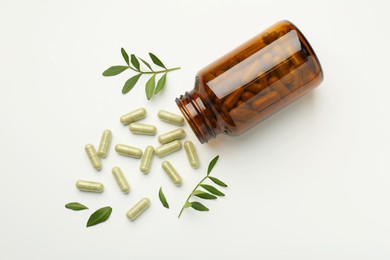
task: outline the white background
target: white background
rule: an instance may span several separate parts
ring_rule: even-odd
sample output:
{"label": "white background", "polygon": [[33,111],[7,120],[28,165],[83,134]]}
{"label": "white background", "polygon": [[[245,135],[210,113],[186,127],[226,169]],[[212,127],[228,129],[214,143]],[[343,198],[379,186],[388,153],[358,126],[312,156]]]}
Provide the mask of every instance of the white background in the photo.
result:
{"label": "white background", "polygon": [[[148,1],[1,1],[0,6],[0,173],[0,259],[312,259],[390,259],[390,180],[389,149],[390,145],[389,102],[389,4],[385,1],[316,2],[310,1]],[[118,156],[112,149],[100,173],[93,170],[84,151],[85,143],[98,144],[103,129],[108,128],[114,133],[113,143],[127,143],[144,148],[147,144],[158,145],[157,137],[134,136],[118,122],[121,115],[143,105],[149,112],[144,122],[156,124],[160,134],[175,127],[158,121],[155,113],[162,108],[180,113],[173,99],[193,87],[194,75],[203,67],[269,26],[282,19],[289,19],[301,29],[315,49],[324,69],[325,80],[317,89],[247,133],[235,138],[220,136],[209,144],[201,145],[186,124],[188,139],[194,140],[203,166],[195,171],[189,166],[183,150],[167,157],[182,174],[185,183],[179,188],[174,186],[160,168],[161,159],[155,158],[151,173],[146,176],[138,172],[139,160]],[[146,59],[149,51],[156,53],[168,67],[181,66],[182,70],[169,74],[167,87],[161,95],[148,102],[144,93],[145,78],[127,95],[120,94],[123,83],[132,74],[128,71],[116,77],[105,78],[100,74],[109,66],[123,63],[120,53],[120,46]],[[188,193],[204,175],[209,161],[218,153],[221,157],[212,174],[229,184],[225,198],[206,202],[211,211],[206,213],[188,210],[177,220],[177,214]],[[128,209],[143,196],[151,197],[151,206],[136,222],[131,222],[124,216]],[[102,194],[80,193],[74,186],[76,179],[89,179],[104,182],[106,189]],[[89,216],[94,210],[107,205],[114,207],[109,221],[90,228],[84,227]],[[132,188],[131,194],[122,195],[109,171],[115,165],[122,166]],[[89,205],[90,210],[77,212],[65,209],[64,205],[72,200]],[[161,185],[171,205],[169,211],[162,207],[156,195]]]}

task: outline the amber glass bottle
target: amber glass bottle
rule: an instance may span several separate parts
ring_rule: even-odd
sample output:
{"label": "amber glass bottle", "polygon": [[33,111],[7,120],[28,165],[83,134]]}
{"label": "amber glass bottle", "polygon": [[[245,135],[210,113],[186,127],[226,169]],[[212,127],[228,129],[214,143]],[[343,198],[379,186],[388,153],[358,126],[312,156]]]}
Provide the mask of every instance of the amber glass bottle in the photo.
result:
{"label": "amber glass bottle", "polygon": [[299,98],[318,85],[324,79],[320,63],[309,43],[296,26],[286,20],[274,25],[201,70],[197,75],[194,89],[177,98],[175,101],[201,143],[207,142],[218,134],[222,133],[233,136],[239,135],[263,120]]}

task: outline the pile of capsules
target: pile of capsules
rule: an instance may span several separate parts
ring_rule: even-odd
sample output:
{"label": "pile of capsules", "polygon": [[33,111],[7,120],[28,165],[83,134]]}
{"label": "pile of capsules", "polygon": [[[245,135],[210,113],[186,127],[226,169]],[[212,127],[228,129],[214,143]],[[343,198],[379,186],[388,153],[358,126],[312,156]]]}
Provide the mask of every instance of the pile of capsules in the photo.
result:
{"label": "pile of capsules", "polygon": [[[155,148],[149,145],[143,151],[139,148],[123,144],[117,144],[114,149],[118,154],[138,159],[141,158],[140,167],[141,172],[147,174],[150,170],[154,154],[160,158],[179,150],[183,147],[180,139],[184,138],[186,134],[183,128],[178,128],[158,136],[158,140],[161,145]],[[140,108],[123,115],[120,120],[123,125],[128,125],[129,129],[133,134],[150,135],[155,135],[157,131],[156,127],[152,125],[136,122],[146,117],[146,109]],[[93,144],[86,144],[85,150],[94,169],[98,171],[102,169],[102,163],[101,159],[107,157],[112,138],[112,134],[110,130],[105,130],[102,135],[100,143],[97,152]],[[102,183],[84,180],[78,180],[75,185],[80,191],[95,192],[103,192],[104,188]],[[136,219],[143,211],[149,207],[151,201],[147,198],[143,198],[130,209],[127,213],[127,217],[131,220]],[[112,173],[121,191],[126,194],[129,193],[130,189],[128,182],[122,171],[118,166],[112,167]],[[195,169],[200,166],[199,158],[196,152],[194,145],[191,141],[185,141],[183,145],[190,164]],[[177,185],[181,185],[183,179],[169,161],[163,161],[161,166],[173,183]],[[157,115],[161,120],[178,126],[184,125],[184,118],[168,111],[160,110]]]}

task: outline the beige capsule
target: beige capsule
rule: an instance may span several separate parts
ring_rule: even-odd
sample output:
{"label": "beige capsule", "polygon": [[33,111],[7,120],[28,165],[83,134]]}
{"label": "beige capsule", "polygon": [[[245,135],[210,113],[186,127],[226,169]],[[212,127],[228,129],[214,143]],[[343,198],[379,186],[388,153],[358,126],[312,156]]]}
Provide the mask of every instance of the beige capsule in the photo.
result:
{"label": "beige capsule", "polygon": [[90,181],[84,180],[78,180],[76,183],[76,187],[81,191],[94,192],[99,193],[103,192],[104,188],[104,186],[102,183]]}
{"label": "beige capsule", "polygon": [[144,151],[141,159],[140,168],[141,172],[146,173],[144,174],[149,173],[151,166],[153,158],[154,152],[154,147],[152,146],[147,146]]}
{"label": "beige capsule", "polygon": [[110,145],[111,144],[112,134],[110,130],[106,129],[103,133],[101,139],[98,149],[97,154],[98,156],[103,158],[107,157]]}
{"label": "beige capsule", "polygon": [[150,205],[150,199],[145,197],[138,202],[127,212],[127,216],[129,220],[134,220],[146,210]]}
{"label": "beige capsule", "polygon": [[96,151],[95,147],[91,144],[87,144],[85,147],[85,150],[94,169],[98,171],[102,169],[102,164],[101,160]]}
{"label": "beige capsule", "polygon": [[122,171],[119,167],[116,166],[112,168],[112,173],[118,185],[122,192],[126,194],[129,193],[130,189],[128,182]]}
{"label": "beige capsule", "polygon": [[178,172],[176,170],[172,165],[171,163],[167,161],[163,161],[161,166],[173,183],[177,185],[181,185],[182,181],[182,179]]}
{"label": "beige capsule", "polygon": [[162,121],[170,123],[176,125],[180,126],[184,125],[184,118],[180,116],[170,112],[164,110],[160,110],[158,113],[158,116]]}
{"label": "beige capsule", "polygon": [[140,108],[135,110],[134,110],[120,117],[120,121],[123,125],[127,125],[133,122],[137,121],[146,117],[146,109],[144,108]]}
{"label": "beige capsule", "polygon": [[122,144],[117,144],[115,147],[116,152],[122,155],[131,157],[139,159],[142,155],[142,150],[136,147],[131,146]]}
{"label": "beige capsule", "polygon": [[165,144],[175,140],[178,140],[183,138],[187,135],[186,134],[183,128],[180,128],[173,130],[169,132],[162,134],[158,137],[158,139],[161,144]]}
{"label": "beige capsule", "polygon": [[182,147],[182,145],[180,141],[176,140],[169,143],[165,144],[164,144],[156,148],[155,151],[156,155],[160,158],[172,153],[181,149]]}
{"label": "beige capsule", "polygon": [[129,129],[133,134],[150,135],[155,135],[157,131],[157,129],[155,126],[147,124],[139,123],[132,123],[129,125]]}
{"label": "beige capsule", "polygon": [[195,149],[195,148],[194,144],[190,141],[185,141],[183,145],[189,161],[191,166],[196,169],[197,168],[200,166],[200,163],[198,155]]}

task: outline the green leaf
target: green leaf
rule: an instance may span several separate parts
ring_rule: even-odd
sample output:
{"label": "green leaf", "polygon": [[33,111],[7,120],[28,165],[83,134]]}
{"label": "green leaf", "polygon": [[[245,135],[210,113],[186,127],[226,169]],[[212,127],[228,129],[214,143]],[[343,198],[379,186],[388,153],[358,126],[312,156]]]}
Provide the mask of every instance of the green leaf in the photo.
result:
{"label": "green leaf", "polygon": [[127,53],[124,48],[121,48],[122,57],[123,57],[125,61],[129,66],[129,57]]}
{"label": "green leaf", "polygon": [[155,95],[159,93],[164,87],[165,86],[167,73],[163,73],[165,74],[158,80],[156,88],[154,92]]}
{"label": "green leaf", "polygon": [[162,204],[165,208],[169,209],[169,205],[164,194],[162,190],[162,187],[160,187],[158,195],[159,195],[159,198]]}
{"label": "green leaf", "polygon": [[147,81],[145,88],[147,99],[150,100],[153,94],[155,87],[155,78],[156,74],[152,74],[154,75]]}
{"label": "green leaf", "polygon": [[84,205],[77,202],[69,202],[71,203],[67,203],[65,206],[66,208],[77,211],[87,209],[89,208]]}
{"label": "green leaf", "polygon": [[114,76],[119,74],[129,68],[127,67],[129,66],[116,65],[118,66],[112,66],[103,72],[103,76]]}
{"label": "green leaf", "polygon": [[199,202],[193,201],[195,202],[191,202],[191,207],[195,209],[195,210],[202,211],[209,211],[209,209],[201,203]]}
{"label": "green leaf", "polygon": [[152,60],[154,64],[160,67],[167,69],[164,64],[163,64],[159,58],[152,53],[149,53],[149,55]]}
{"label": "green leaf", "polygon": [[191,207],[192,203],[188,201],[186,201],[183,207],[184,208],[186,208]]}
{"label": "green leaf", "polygon": [[140,64],[138,60],[134,54],[131,54],[131,62],[134,67],[139,71],[140,69]]}
{"label": "green leaf", "polygon": [[208,176],[214,167],[217,162],[219,158],[219,155],[217,156],[210,162],[208,167],[207,176]]}
{"label": "green leaf", "polygon": [[222,181],[214,177],[209,176],[208,178],[216,184],[222,187],[228,187],[227,184],[226,184]]}
{"label": "green leaf", "polygon": [[199,185],[211,193],[218,196],[224,196],[226,195],[214,187],[210,185],[204,184]]}
{"label": "green leaf", "polygon": [[89,217],[86,227],[88,227],[96,225],[105,221],[110,217],[112,210],[112,208],[108,206],[99,209],[96,211]]}
{"label": "green leaf", "polygon": [[216,199],[217,199],[217,197],[211,194],[200,190],[197,190],[195,191],[191,194],[200,198],[209,200]]}
{"label": "green leaf", "polygon": [[125,94],[129,92],[135,85],[139,79],[142,74],[138,74],[128,79],[125,83],[122,89],[122,93]]}
{"label": "green leaf", "polygon": [[153,70],[150,64],[144,60],[142,58],[138,57],[152,72]]}

